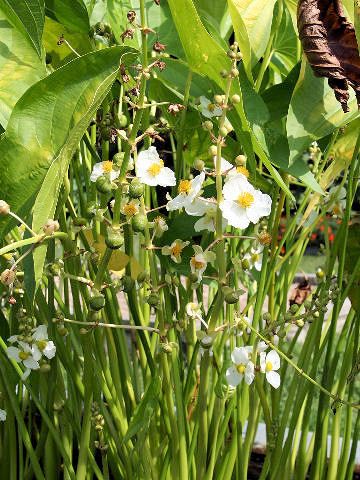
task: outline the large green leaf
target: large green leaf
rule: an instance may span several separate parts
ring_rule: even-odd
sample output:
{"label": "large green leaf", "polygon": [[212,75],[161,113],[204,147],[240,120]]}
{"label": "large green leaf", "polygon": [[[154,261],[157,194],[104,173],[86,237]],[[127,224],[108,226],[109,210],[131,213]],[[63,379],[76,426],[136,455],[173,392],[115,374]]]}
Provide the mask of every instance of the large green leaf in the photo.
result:
{"label": "large green leaf", "polygon": [[24,1],[18,0],[0,0],[0,8],[11,24],[23,34],[31,44],[36,51],[40,59],[42,55],[42,46],[41,41],[44,22],[44,0],[28,0]]}
{"label": "large green leaf", "polygon": [[45,65],[41,61],[35,51],[21,33],[10,24],[0,12],[0,36],[1,40],[0,45],[0,123],[5,129],[12,110],[17,101],[28,88],[46,75]]}
{"label": "large green leaf", "polygon": [[[5,199],[16,213],[23,216],[29,212],[34,204],[33,215],[33,229],[39,231],[48,218],[53,218],[61,185],[76,147],[89,123],[117,76],[120,62],[134,62],[136,51],[128,47],[114,47],[88,54],[72,61],[31,87],[17,103],[10,118],[6,132],[0,143],[0,171]],[[35,275],[38,284],[41,275],[46,249],[39,247],[34,252]],[[0,220],[0,235],[6,233],[14,224],[5,217]]]}
{"label": "large green leaf", "polygon": [[90,26],[87,10],[82,0],[45,0],[45,9],[46,15],[76,32],[80,32],[88,34]]}
{"label": "large green leaf", "polygon": [[[208,77],[219,86],[222,91],[226,91],[226,86],[227,80],[220,77],[220,71],[225,68],[229,69],[230,65],[230,60],[226,55],[226,53],[210,35],[203,26],[192,1],[190,0],[184,0],[180,3],[175,0],[168,0],[172,15],[186,55],[189,66],[195,71]],[[246,118],[243,106],[241,103],[235,105],[234,110],[229,113],[229,117],[236,130],[237,135],[248,157],[250,165],[253,170],[255,165],[254,150],[264,163],[276,182],[281,186],[292,199],[293,197],[291,193],[279,174],[273,166],[264,152],[258,140],[254,135]],[[239,81],[233,81],[230,94],[237,94],[241,93]],[[182,21],[187,17],[187,22]]]}
{"label": "large green leaf", "polygon": [[232,4],[239,12],[247,30],[252,52],[252,61],[253,65],[261,58],[266,48],[270,35],[273,15],[273,11],[276,0],[232,0]]}
{"label": "large green leaf", "polygon": [[329,134],[337,128],[349,122],[358,116],[357,102],[352,91],[350,93],[350,100],[348,104],[350,111],[344,115],[340,104],[335,98],[333,90],[328,86],[327,79],[315,77],[311,68],[307,62],[303,60],[299,78],[294,90],[290,104],[287,120],[287,133],[290,150],[290,165],[296,160],[312,142]]}

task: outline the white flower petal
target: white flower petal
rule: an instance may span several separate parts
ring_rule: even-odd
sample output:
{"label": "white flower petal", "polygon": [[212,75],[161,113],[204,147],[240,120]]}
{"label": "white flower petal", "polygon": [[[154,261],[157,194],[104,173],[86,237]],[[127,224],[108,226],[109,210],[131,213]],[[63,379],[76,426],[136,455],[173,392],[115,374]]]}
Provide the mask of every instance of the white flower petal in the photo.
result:
{"label": "white flower petal", "polygon": [[157,185],[163,186],[163,187],[176,185],[176,180],[174,172],[170,169],[166,167],[163,167],[158,175],[155,177],[157,181]]}
{"label": "white flower petal", "polygon": [[266,351],[266,350],[268,347],[268,346],[264,341],[260,341],[257,345],[257,352],[260,353]]}
{"label": "white flower petal", "polygon": [[37,341],[47,340],[48,339],[47,326],[45,325],[41,325],[37,327],[32,335],[32,338]]}
{"label": "white flower petal", "polygon": [[239,364],[245,365],[249,362],[249,358],[247,350],[243,347],[237,347],[232,351],[231,355],[231,359],[235,365],[241,365]]}
{"label": "white flower petal", "polygon": [[39,361],[42,355],[42,354],[40,350],[37,345],[34,344],[32,347],[31,352],[32,350],[32,356],[35,361]]}
{"label": "white flower petal", "polygon": [[55,356],[56,352],[56,347],[53,342],[54,341],[48,341],[45,348],[42,353],[49,359],[53,358]]}
{"label": "white flower petal", "polygon": [[246,208],[241,207],[241,206],[234,202],[229,200],[225,200],[221,203],[220,208],[222,211],[224,217],[228,222],[228,224],[236,228],[243,229],[248,228],[250,221],[247,215]]}
{"label": "white flower petal", "polygon": [[241,381],[243,377],[243,374],[241,374],[237,371],[236,367],[232,366],[233,367],[228,368],[226,372],[226,377],[228,384],[234,387],[236,387]]}
{"label": "white flower petal", "polygon": [[266,378],[269,383],[276,389],[280,386],[280,376],[277,372],[271,371],[270,371],[266,373]]}
{"label": "white flower petal", "polygon": [[266,354],[265,352],[261,352],[260,355],[260,368],[262,373],[265,373],[266,365]]}
{"label": "white flower petal", "polygon": [[249,361],[245,369],[245,382],[249,385],[252,383],[255,377],[254,370],[254,366],[253,362]]}
{"label": "white flower petal", "polygon": [[28,378],[31,372],[31,369],[29,368],[27,368],[24,372],[21,378],[24,381]]}
{"label": "white flower petal", "polygon": [[0,410],[0,421],[5,421],[7,416],[7,412],[5,410],[1,409]]}
{"label": "white flower petal", "polygon": [[13,359],[17,362],[20,363],[21,361],[19,354],[21,350],[15,347],[9,347],[8,346],[7,351],[8,358]]}
{"label": "white flower petal", "polygon": [[270,350],[272,351],[269,351],[266,357],[266,362],[271,362],[272,366],[272,370],[278,370],[280,367],[280,358],[278,354],[275,350]]}
{"label": "white flower petal", "polygon": [[13,335],[6,340],[10,343],[14,343],[18,341],[18,335]]}
{"label": "white flower petal", "polygon": [[24,366],[28,369],[35,370],[39,369],[40,367],[39,363],[33,358],[30,356],[25,360],[23,362]]}

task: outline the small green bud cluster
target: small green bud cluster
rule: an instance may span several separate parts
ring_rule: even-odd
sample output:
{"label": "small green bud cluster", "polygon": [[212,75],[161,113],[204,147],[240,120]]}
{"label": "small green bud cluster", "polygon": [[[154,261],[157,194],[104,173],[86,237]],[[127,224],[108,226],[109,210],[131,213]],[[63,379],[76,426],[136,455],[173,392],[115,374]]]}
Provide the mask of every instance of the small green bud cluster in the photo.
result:
{"label": "small green bud cluster", "polygon": [[20,309],[17,316],[18,316],[18,329],[20,333],[18,337],[18,341],[22,341],[26,343],[31,344],[33,343],[33,339],[31,335],[32,330],[34,327],[34,320],[30,317],[28,317],[25,310],[21,309]]}
{"label": "small green bud cluster", "polygon": [[91,310],[96,312],[99,311],[104,308],[106,301],[105,303],[105,298],[103,294],[98,291],[94,289],[92,295],[89,300],[89,306]]}
{"label": "small green bud cluster", "polygon": [[105,424],[105,421],[103,416],[100,412],[99,408],[96,402],[94,402],[91,407],[91,418],[90,416],[91,423],[97,434],[98,439],[94,441],[95,448],[99,449],[103,455],[108,451],[108,445],[104,441],[103,428]]}

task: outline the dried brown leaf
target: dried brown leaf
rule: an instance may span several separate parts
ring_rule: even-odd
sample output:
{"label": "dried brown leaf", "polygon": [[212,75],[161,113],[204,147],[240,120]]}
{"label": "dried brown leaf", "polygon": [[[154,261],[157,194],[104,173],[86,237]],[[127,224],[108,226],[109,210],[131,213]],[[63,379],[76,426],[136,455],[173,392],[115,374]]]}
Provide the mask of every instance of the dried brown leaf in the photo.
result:
{"label": "dried brown leaf", "polygon": [[342,6],[339,0],[299,0],[297,15],[299,35],[306,56],[316,76],[328,78],[329,86],[334,89],[336,99],[340,102],[344,112],[350,111],[347,105],[349,97],[348,89],[350,85],[354,90],[360,110],[360,59],[354,26],[345,18]]}
{"label": "dried brown leaf", "polygon": [[305,277],[292,291],[289,298],[289,302],[290,306],[294,304],[301,306],[308,296],[310,295],[311,291],[311,287],[309,282]]}

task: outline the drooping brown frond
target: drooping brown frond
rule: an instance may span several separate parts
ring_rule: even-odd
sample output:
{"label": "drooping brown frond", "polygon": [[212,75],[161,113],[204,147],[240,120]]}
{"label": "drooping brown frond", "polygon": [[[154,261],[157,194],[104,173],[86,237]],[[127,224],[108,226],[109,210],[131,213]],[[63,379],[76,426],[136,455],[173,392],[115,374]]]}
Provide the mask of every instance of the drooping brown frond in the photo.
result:
{"label": "drooping brown frond", "polygon": [[359,109],[360,109],[360,59],[354,26],[345,18],[342,6],[339,0],[299,0],[297,16],[299,35],[306,56],[316,76],[327,77],[329,86],[334,89],[336,99],[340,102],[344,113],[349,110],[347,104],[349,97],[348,89],[350,85],[355,91]]}
{"label": "drooping brown frond", "polygon": [[301,306],[306,299],[311,293],[311,287],[309,281],[305,278],[295,287],[294,287],[290,294],[289,299],[289,303],[291,307],[294,304]]}

